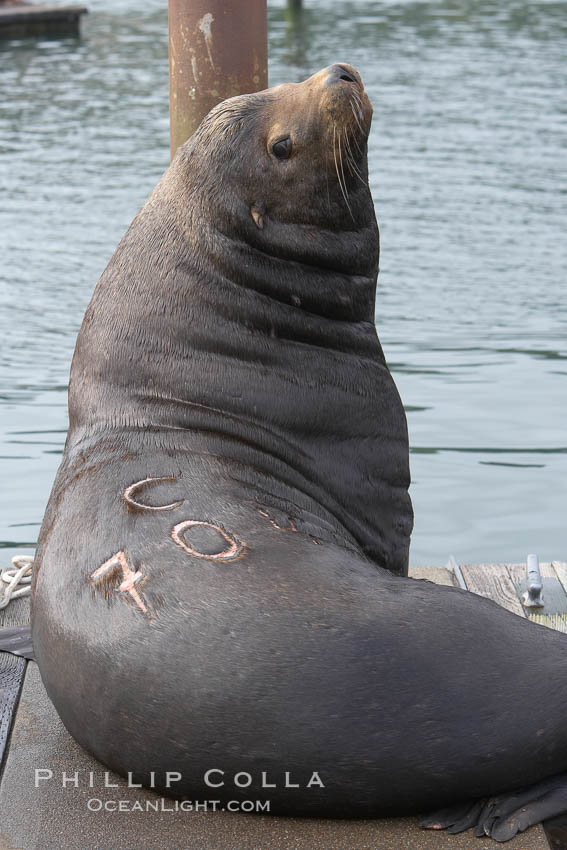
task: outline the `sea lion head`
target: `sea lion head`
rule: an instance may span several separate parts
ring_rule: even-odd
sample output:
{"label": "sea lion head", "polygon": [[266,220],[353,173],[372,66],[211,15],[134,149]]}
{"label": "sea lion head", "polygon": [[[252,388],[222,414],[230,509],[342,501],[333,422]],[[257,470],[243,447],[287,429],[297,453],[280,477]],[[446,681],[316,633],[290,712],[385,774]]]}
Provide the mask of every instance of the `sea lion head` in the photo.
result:
{"label": "sea lion head", "polygon": [[285,252],[317,230],[336,233],[342,231],[354,232],[370,227],[375,243],[377,238],[373,206],[368,186],[366,152],[372,114],[372,107],[358,72],[349,65],[341,63],[328,66],[303,82],[280,85],[262,92],[235,97],[222,102],[208,114],[192,138],[180,150],[178,156],[192,190],[192,205],[204,215],[213,217],[219,230],[229,236],[237,235],[271,253],[271,248]]}

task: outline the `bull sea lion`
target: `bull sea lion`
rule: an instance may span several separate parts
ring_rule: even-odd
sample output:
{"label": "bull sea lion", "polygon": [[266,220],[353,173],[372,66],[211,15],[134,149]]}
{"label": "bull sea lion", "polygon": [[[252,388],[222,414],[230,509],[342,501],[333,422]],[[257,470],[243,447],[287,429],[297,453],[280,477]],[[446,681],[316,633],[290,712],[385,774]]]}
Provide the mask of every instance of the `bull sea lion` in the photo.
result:
{"label": "bull sea lion", "polygon": [[468,592],[406,579],[411,524],[407,432],[403,409],[376,335],[373,310],[380,243],[367,178],[366,150],[372,110],[359,75],[349,66],[336,63],[303,82],[231,99],[215,107],[177,157],[125,236],[97,286],[79,334],[71,371],[68,440],[41,531],[34,577],[32,638],[46,689],[71,734],[100,761],[131,779],[190,799],[269,800],[270,813],[348,817],[398,815],[456,804],[458,808],[429,820],[431,827],[476,823],[500,839],[562,807],[565,779],[461,811],[462,804],[540,782],[567,768],[565,636],[535,626]]}

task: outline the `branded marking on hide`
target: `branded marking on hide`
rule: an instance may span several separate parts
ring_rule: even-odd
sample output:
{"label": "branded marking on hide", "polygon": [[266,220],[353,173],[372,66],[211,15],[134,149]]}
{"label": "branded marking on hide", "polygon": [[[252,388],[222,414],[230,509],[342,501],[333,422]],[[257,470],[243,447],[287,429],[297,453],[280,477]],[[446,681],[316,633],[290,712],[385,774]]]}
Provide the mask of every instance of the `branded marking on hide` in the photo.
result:
{"label": "branded marking on hide", "polygon": [[148,511],[167,511],[174,510],[183,504],[185,500],[180,500],[163,505],[157,506],[149,505],[139,501],[136,497],[138,490],[153,484],[163,482],[177,482],[179,479],[173,476],[166,476],[164,477],[152,477],[146,478],[132,484],[124,490],[123,498],[129,507],[139,510]]}
{"label": "branded marking on hide", "polygon": [[[217,525],[208,521],[186,520],[176,525],[175,525],[171,532],[174,542],[182,548],[190,555],[197,558],[216,561],[225,561],[234,560],[240,557],[245,553],[246,549],[245,545],[235,537]],[[228,548],[219,553],[211,554],[200,552],[188,544],[183,535],[192,528],[201,527],[213,529],[223,537],[228,545]]]}
{"label": "branded marking on hide", "polygon": [[285,530],[295,532],[297,532],[297,529],[293,520],[289,517],[289,526],[283,526],[279,525],[273,517],[266,511],[262,509],[257,509],[259,514],[267,519],[271,524],[275,528],[279,530]]}
{"label": "branded marking on hide", "polygon": [[93,584],[99,584],[112,578],[115,573],[120,569],[122,572],[122,581],[118,588],[115,588],[116,592],[129,595],[139,609],[145,614],[149,614],[148,608],[139,593],[136,586],[145,579],[143,575],[139,570],[132,569],[125,551],[119,551],[93,572],[90,577]]}

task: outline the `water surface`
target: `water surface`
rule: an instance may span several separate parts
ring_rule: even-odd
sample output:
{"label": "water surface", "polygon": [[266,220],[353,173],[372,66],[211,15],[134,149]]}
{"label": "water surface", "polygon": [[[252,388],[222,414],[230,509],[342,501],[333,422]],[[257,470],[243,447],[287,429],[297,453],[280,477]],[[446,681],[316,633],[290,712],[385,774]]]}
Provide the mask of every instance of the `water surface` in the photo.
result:
{"label": "water surface", "polygon": [[[306,0],[303,16],[290,21],[282,2],[270,3],[270,83],[301,79],[337,59],[359,67],[375,108],[370,147],[371,184],[383,240],[377,307],[377,328],[409,416],[415,521],[411,563],[444,563],[450,551],[463,561],[517,561],[533,550],[544,559],[567,559],[566,497],[567,463],[567,3],[543,1],[329,2]],[[81,41],[9,43],[0,45],[0,228],[2,251],[0,274],[0,544],[5,564],[14,551],[29,551],[35,540],[65,439],[68,370],[78,327],[93,288],[128,224],[168,164],[167,14],[164,1],[92,0]]]}

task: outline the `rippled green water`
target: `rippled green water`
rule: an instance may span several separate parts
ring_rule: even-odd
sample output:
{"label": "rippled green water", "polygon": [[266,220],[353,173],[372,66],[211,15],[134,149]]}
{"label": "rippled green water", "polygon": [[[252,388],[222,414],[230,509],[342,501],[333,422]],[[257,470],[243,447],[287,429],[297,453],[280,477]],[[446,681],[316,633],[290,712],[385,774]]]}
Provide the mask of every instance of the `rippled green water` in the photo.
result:
{"label": "rippled green water", "polygon": [[[370,149],[371,182],[383,239],[376,323],[408,413],[416,519],[411,562],[443,563],[450,551],[463,561],[522,560],[530,550],[545,558],[567,558],[566,482],[567,469],[567,4],[537,1],[326,2],[307,0],[301,20],[288,21],[282,1],[270,5],[270,83],[300,79],[337,59],[359,67],[375,107]],[[167,32],[165,1],[92,0],[82,41],[5,44],[0,46],[0,242],[3,251],[0,272],[0,479],[0,546],[22,550],[34,543],[64,441],[66,426],[66,381],[76,333],[92,289],[126,227],[168,164]]]}

